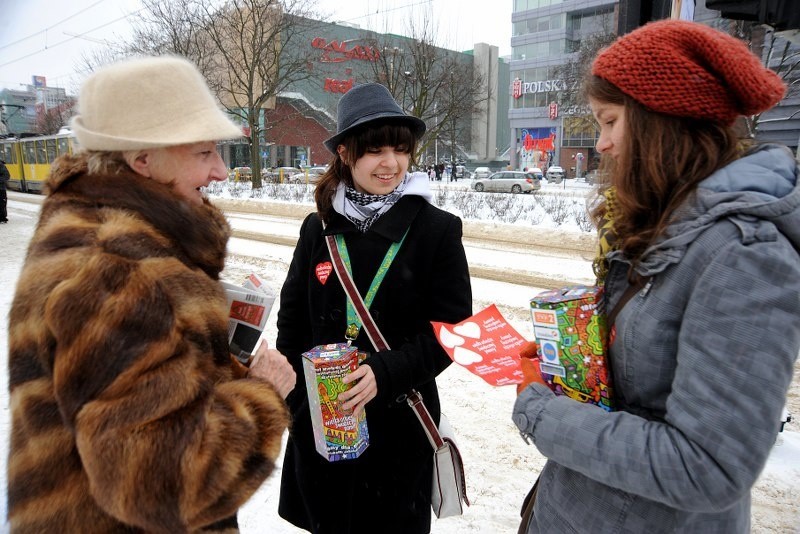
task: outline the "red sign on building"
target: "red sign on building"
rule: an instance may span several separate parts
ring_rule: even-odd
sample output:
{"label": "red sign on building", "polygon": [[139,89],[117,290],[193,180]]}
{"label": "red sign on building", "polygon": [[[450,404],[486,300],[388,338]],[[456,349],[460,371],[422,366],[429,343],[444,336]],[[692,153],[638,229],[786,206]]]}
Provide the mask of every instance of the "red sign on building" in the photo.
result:
{"label": "red sign on building", "polygon": [[335,63],[344,62],[350,60],[377,61],[380,56],[378,49],[370,46],[355,45],[348,47],[348,43],[353,40],[343,41],[338,41],[334,40],[328,41],[324,38],[320,37],[315,37],[311,43],[312,47],[324,50],[320,62],[326,63]]}
{"label": "red sign on building", "polygon": [[521,97],[522,95],[522,82],[519,78],[515,78],[513,82],[512,89],[512,94],[513,98],[517,99]]}
{"label": "red sign on building", "polygon": [[346,80],[338,80],[326,77],[323,90],[327,92],[340,93],[345,93],[350,90],[353,86],[354,82],[353,78]]}
{"label": "red sign on building", "polygon": [[549,118],[552,120],[556,120],[558,116],[558,104],[555,102],[551,102],[549,106]]}

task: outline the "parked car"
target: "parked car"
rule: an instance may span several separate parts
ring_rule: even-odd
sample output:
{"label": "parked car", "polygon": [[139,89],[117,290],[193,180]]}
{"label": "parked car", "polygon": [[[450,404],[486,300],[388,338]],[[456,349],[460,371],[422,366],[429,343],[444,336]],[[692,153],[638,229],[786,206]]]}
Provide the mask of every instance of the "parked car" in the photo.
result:
{"label": "parked car", "polygon": [[473,189],[478,192],[496,192],[527,193],[541,189],[541,179],[531,172],[511,171],[502,171],[493,174],[484,179],[475,179],[473,182]]}
{"label": "parked car", "polygon": [[228,172],[228,179],[235,181],[250,181],[252,177],[252,172],[250,167],[235,167]]}
{"label": "parked car", "polygon": [[327,166],[318,166],[305,169],[298,173],[292,174],[287,181],[294,183],[303,183],[316,184],[323,173],[327,170]]}
{"label": "parked car", "polygon": [[547,169],[546,176],[547,182],[560,183],[565,177],[565,173],[563,168],[559,166],[552,166]]}
{"label": "parked car", "polygon": [[534,167],[529,169],[528,172],[533,174],[540,180],[544,179],[544,175],[541,169],[539,168]]}
{"label": "parked car", "polygon": [[489,177],[492,173],[488,167],[477,167],[473,174],[473,179],[484,179]]}
{"label": "parked car", "polygon": [[262,178],[266,181],[272,183],[287,183],[292,175],[302,172],[296,167],[283,166],[262,170]]}
{"label": "parked car", "polygon": [[469,179],[471,175],[471,173],[462,165],[457,165],[456,168],[455,174],[455,178],[460,179]]}

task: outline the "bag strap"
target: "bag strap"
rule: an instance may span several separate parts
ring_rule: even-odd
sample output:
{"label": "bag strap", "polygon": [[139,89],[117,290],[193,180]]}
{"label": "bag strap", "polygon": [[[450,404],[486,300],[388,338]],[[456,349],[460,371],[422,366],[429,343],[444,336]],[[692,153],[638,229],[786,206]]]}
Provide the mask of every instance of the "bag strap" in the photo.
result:
{"label": "bag strap", "polygon": [[346,267],[339,250],[335,236],[331,235],[326,235],[326,242],[332,261],[334,269],[361,322],[364,329],[373,345],[378,351],[389,350],[388,344],[372,318],[370,313],[353,280],[351,274]]}
{"label": "bag strap", "polygon": [[424,430],[426,435],[434,450],[438,450],[444,446],[444,441],[438,429],[425,405],[420,394],[415,389],[407,397],[407,402],[414,412]]}
{"label": "bag strap", "polygon": [[635,281],[630,285],[627,288],[613,308],[607,315],[606,322],[608,328],[611,328],[618,314],[625,305],[634,297],[637,292],[645,287],[650,282],[651,277],[645,277],[637,276]]}
{"label": "bag strap", "polygon": [[[326,241],[335,271],[346,293],[352,302],[364,329],[373,345],[378,350],[390,350],[389,346],[375,322],[357,289],[350,273],[345,267],[334,236],[328,234]],[[408,395],[406,400],[418,419],[433,449],[438,450],[445,445],[444,441],[432,417],[423,402],[422,397],[416,390],[412,389]]]}

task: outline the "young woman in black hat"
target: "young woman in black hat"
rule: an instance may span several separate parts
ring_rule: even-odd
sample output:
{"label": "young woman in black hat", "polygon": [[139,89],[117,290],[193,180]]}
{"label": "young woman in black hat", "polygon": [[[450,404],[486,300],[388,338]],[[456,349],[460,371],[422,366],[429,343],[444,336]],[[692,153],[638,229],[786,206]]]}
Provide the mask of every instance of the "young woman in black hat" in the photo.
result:
{"label": "young woman in black hat", "polygon": [[[408,173],[417,142],[426,130],[422,120],[405,114],[382,84],[367,84],[354,87],[339,102],[337,134],[324,143],[334,156],[328,171],[320,178],[315,194],[317,212],[306,217],[281,296],[276,347],[294,364],[299,383],[288,399],[293,419],[283,467],[279,514],[296,526],[317,533],[429,533],[431,521],[432,448],[404,396],[413,388],[419,391],[437,423],[440,417],[440,403],[435,379],[451,362],[437,342],[430,321],[457,323],[471,315],[471,289],[459,218],[432,206],[428,177],[422,173]],[[331,265],[331,258],[324,236],[335,235],[343,237],[355,285],[365,298],[387,256],[394,255],[369,309],[391,350],[377,351],[362,328],[352,343],[370,354],[350,378],[356,385],[340,396],[345,409],[366,410],[370,444],[358,458],[330,462],[316,451],[302,366],[302,353],[318,345],[343,342],[350,323],[346,295]]]}

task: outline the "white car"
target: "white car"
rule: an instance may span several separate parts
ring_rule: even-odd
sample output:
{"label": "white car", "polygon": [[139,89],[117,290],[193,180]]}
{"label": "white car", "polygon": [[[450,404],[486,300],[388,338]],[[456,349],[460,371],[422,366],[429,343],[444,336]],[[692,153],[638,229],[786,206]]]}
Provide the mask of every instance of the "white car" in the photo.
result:
{"label": "white car", "polygon": [[558,166],[552,166],[548,168],[545,176],[548,182],[559,183],[564,179],[565,173],[562,167]]}
{"label": "white car", "polygon": [[516,194],[521,193],[529,193],[541,189],[541,183],[540,179],[530,172],[512,171],[501,171],[491,175],[487,178],[483,179],[475,179],[471,187],[477,192],[508,192]]}
{"label": "white car", "polygon": [[484,179],[489,177],[492,173],[488,167],[477,167],[473,173],[473,179]]}

